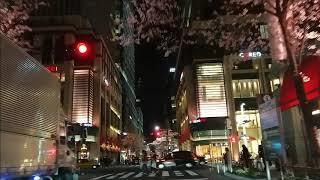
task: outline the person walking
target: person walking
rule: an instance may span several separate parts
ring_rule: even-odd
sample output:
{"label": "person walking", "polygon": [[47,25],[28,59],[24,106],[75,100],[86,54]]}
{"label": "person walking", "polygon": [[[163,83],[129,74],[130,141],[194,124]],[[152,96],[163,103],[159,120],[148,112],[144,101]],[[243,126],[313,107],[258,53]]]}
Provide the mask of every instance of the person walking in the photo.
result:
{"label": "person walking", "polygon": [[244,166],[245,168],[249,168],[249,164],[251,155],[248,150],[246,146],[244,145],[242,145],[242,154],[241,158]]}
{"label": "person walking", "polygon": [[142,153],[141,170],[142,168],[143,173],[147,174],[148,172],[148,160],[147,153],[144,149],[142,152]]}
{"label": "person walking", "polygon": [[228,171],[231,171],[231,167],[232,163],[231,165],[232,162],[230,152],[228,148],[226,146],[225,151],[224,155],[223,153],[224,164]]}
{"label": "person walking", "polygon": [[262,160],[264,167],[264,172],[266,169],[266,162],[263,149],[262,145],[259,145],[258,148],[258,155],[260,159],[261,160]]}

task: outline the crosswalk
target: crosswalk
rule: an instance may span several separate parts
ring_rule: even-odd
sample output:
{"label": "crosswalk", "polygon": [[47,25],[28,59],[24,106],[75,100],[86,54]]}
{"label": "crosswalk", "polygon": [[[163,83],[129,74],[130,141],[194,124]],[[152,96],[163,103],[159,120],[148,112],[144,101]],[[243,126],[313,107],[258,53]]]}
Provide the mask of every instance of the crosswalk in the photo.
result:
{"label": "crosswalk", "polygon": [[102,175],[98,177],[92,178],[90,180],[118,179],[131,179],[148,178],[153,179],[151,178],[160,177],[168,177],[166,178],[173,177],[197,177],[201,176],[197,173],[191,170],[180,170],[168,171],[162,170],[164,171],[159,171],[155,173],[148,173],[148,174],[141,172],[130,171],[109,173]]}

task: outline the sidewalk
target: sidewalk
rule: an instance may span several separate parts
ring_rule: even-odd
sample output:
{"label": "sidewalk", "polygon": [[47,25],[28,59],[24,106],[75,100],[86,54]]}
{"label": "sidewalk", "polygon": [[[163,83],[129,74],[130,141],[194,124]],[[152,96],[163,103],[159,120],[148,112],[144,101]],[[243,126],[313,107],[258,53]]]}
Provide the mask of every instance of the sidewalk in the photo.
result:
{"label": "sidewalk", "polygon": [[[212,168],[212,169],[215,173],[217,175],[223,177],[227,177],[227,176],[224,175],[224,171],[223,164],[220,164],[208,162],[206,165],[211,168]],[[273,180],[277,180],[281,179],[281,173],[278,171],[276,169],[273,165],[270,170],[271,178]],[[229,178],[231,179],[235,179],[239,180],[241,176],[233,175],[237,177],[237,178],[228,177]],[[219,174],[218,171],[218,167],[219,169]],[[267,179],[266,177],[265,179]]]}

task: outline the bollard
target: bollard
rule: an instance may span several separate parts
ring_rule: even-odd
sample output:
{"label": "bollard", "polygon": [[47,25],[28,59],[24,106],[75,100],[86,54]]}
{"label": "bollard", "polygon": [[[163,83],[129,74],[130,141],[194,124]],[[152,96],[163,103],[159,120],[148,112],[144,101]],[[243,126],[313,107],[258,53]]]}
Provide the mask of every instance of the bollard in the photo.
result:
{"label": "bollard", "polygon": [[217,164],[217,173],[220,174],[219,168],[219,164]]}
{"label": "bollard", "polygon": [[227,166],[223,165],[223,172],[225,175],[226,171],[226,167]]}

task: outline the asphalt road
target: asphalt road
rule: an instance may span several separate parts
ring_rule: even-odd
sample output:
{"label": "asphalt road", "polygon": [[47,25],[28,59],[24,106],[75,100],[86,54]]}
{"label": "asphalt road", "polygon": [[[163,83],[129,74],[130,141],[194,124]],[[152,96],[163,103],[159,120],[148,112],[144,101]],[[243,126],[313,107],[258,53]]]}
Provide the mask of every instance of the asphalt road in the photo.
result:
{"label": "asphalt road", "polygon": [[201,166],[189,168],[184,167],[174,168],[163,170],[158,170],[157,172],[149,173],[144,173],[137,167],[131,167],[125,166],[127,167],[114,167],[100,168],[95,170],[91,170],[84,173],[79,176],[80,180],[106,180],[110,179],[115,180],[148,180],[152,179],[161,180],[176,180],[174,179],[181,180],[229,180],[228,178],[217,174],[215,169],[212,169],[207,166]]}

